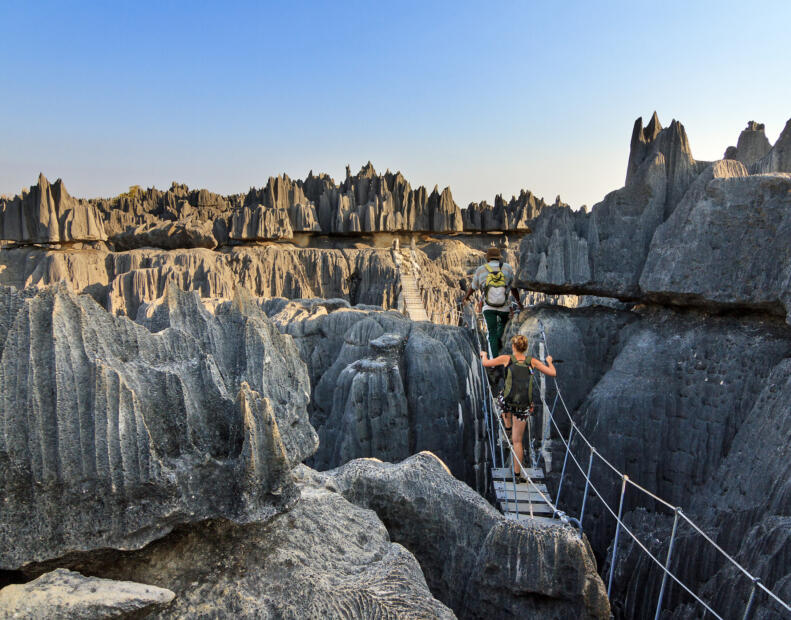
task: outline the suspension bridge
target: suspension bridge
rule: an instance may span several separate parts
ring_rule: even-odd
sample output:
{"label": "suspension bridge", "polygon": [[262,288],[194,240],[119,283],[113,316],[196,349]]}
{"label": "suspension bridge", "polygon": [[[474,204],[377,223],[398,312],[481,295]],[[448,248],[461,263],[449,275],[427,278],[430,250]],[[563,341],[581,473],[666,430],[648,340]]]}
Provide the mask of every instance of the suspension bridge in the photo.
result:
{"label": "suspension bridge", "polygon": [[[713,548],[725,565],[730,564],[748,584],[743,611],[738,617],[748,620],[759,602],[768,605],[783,617],[791,617],[791,605],[776,594],[728,553],[679,507],[665,500],[639,484],[614,466],[589,440],[575,422],[563,396],[557,378],[553,378],[554,398],[551,408],[547,403],[546,381],[543,374],[537,381],[535,374],[531,377],[541,401],[542,420],[537,450],[533,444],[536,433],[531,419],[528,424],[527,463],[524,454],[517,454],[503,423],[502,416],[483,364],[478,360],[483,396],[482,414],[486,440],[491,488],[498,507],[505,517],[522,522],[531,521],[549,526],[574,527],[581,537],[588,501],[594,498],[602,504],[607,515],[614,519],[615,530],[606,581],[608,598],[612,591],[620,543],[624,535],[630,537],[638,549],[660,569],[662,578],[655,608],[654,620],[659,620],[668,590],[675,585],[690,597],[699,608],[702,616],[725,620],[714,608],[715,603],[700,596],[672,570],[675,547],[682,523]],[[673,515],[673,525],[664,558],[652,551],[623,520],[624,498],[628,491],[637,492],[653,500]],[[428,320],[419,282],[419,270],[412,248],[405,257],[395,247],[393,253],[400,274],[405,313],[414,320]],[[451,324],[462,324],[472,331],[479,350],[489,349],[485,322],[468,307],[450,308],[447,313]],[[554,501],[545,481],[545,475],[550,473],[551,459],[547,445],[553,430],[565,449],[563,461]],[[584,488],[577,518],[559,508],[564,484],[576,471]],[[607,502],[604,495],[591,478],[594,464],[604,467],[620,485],[620,494],[617,508]],[[550,354],[544,325],[539,321],[541,340],[539,344],[539,360]],[[574,440],[589,454],[586,465],[572,450]],[[564,436],[555,413],[563,416],[570,431]],[[528,482],[518,482],[514,472],[515,461]]]}

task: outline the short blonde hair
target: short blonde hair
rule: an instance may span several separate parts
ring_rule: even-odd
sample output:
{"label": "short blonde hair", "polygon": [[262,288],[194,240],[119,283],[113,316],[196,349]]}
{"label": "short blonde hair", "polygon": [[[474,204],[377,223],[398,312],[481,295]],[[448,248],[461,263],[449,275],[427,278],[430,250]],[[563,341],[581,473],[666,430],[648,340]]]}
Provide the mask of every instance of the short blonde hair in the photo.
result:
{"label": "short blonde hair", "polygon": [[518,334],[512,338],[512,344],[518,352],[523,353],[527,350],[528,346],[528,339],[524,335]]}

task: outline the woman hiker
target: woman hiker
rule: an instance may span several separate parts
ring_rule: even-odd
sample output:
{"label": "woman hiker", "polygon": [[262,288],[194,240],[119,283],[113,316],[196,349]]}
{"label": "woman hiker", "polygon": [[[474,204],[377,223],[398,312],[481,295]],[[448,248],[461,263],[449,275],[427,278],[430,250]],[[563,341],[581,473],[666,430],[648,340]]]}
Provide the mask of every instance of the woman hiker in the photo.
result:
{"label": "woman hiker", "polygon": [[486,352],[481,351],[482,364],[486,367],[506,366],[505,388],[498,398],[502,409],[504,425],[507,431],[511,431],[511,435],[514,451],[518,458],[513,459],[514,473],[519,482],[528,482],[520,470],[519,462],[524,458],[523,443],[523,436],[528,420],[534,409],[532,398],[532,368],[552,377],[557,376],[552,356],[547,356],[545,364],[535,358],[527,356],[528,340],[524,335],[515,335],[511,341],[512,353],[489,359]]}

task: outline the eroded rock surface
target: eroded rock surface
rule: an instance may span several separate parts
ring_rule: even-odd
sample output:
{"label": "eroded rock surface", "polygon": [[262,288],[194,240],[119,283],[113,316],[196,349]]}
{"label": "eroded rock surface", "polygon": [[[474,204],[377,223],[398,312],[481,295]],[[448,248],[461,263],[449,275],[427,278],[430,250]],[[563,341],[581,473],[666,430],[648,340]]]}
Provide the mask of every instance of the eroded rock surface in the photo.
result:
{"label": "eroded rock surface", "polygon": [[0,478],[6,500],[0,504],[0,567],[11,568],[77,551],[104,547],[137,548],[161,536],[180,523],[221,516],[239,522],[268,518],[292,503],[297,495],[288,471],[315,451],[317,439],[307,419],[308,375],[290,338],[282,336],[254,304],[238,299],[209,314],[195,296],[173,289],[153,322],[164,329],[155,333],[123,317],[113,317],[88,296],[77,296],[63,286],[29,295],[5,288],[0,367]]}
{"label": "eroded rock surface", "polygon": [[300,499],[292,509],[267,521],[240,525],[221,520],[207,521],[178,529],[166,537],[138,551],[72,559],[74,565],[87,573],[157,584],[176,592],[176,597],[168,607],[151,615],[159,618],[212,617],[257,618],[376,618],[451,619],[455,614],[431,595],[417,560],[402,545],[392,542],[385,527],[373,511],[357,507],[326,486],[302,479],[299,484]]}
{"label": "eroded rock surface", "polygon": [[341,301],[289,302],[285,300],[273,300],[264,304],[265,310],[284,332],[292,336],[309,369],[313,391],[311,402],[311,420],[321,439],[319,449],[311,463],[320,470],[337,466],[351,459],[370,456],[395,462],[422,450],[430,450],[442,458],[456,475],[474,485],[479,473],[473,456],[480,431],[476,426],[482,395],[475,348],[469,333],[464,329],[426,323],[416,324],[395,313],[350,308]]}
{"label": "eroded rock surface", "polygon": [[755,175],[749,177],[738,163],[725,160],[715,164],[697,180],[671,217],[656,231],[639,284],[648,299],[682,305],[701,305],[762,310],[788,316],[791,322],[791,174]]}
{"label": "eroded rock surface", "polygon": [[301,469],[301,475],[331,481],[345,497],[355,504],[374,510],[386,525],[392,539],[412,551],[422,566],[432,592],[463,618],[481,618],[520,616],[539,618],[609,618],[609,608],[603,584],[597,574],[590,549],[573,529],[560,526],[523,525],[508,521],[470,488],[452,477],[440,460],[424,451],[396,465],[369,459],[353,461],[324,475]]}
{"label": "eroded rock surface", "polygon": [[43,244],[102,241],[107,239],[100,213],[95,206],[87,201],[74,199],[67,192],[62,180],[58,179],[53,185],[41,174],[36,185],[12,199],[0,198],[0,239],[25,244],[39,243]]}
{"label": "eroded rock surface", "polygon": [[86,620],[97,620],[107,618],[133,618],[151,614],[171,602],[175,595],[171,590],[139,583],[87,577],[65,569],[57,569],[27,583],[10,585],[0,590],[0,609],[4,618],[23,620],[39,620],[45,618],[53,620],[69,620],[75,618]]}

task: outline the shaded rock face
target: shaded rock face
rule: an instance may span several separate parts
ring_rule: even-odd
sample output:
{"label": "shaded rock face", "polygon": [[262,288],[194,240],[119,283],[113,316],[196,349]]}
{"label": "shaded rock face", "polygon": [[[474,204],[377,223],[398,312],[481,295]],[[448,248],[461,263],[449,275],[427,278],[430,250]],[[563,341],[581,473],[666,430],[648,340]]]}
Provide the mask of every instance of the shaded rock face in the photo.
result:
{"label": "shaded rock face", "polygon": [[172,288],[159,312],[152,312],[151,324],[161,329],[155,333],[125,318],[114,318],[87,296],[76,296],[62,286],[31,295],[5,288],[0,367],[0,479],[6,500],[0,506],[0,567],[7,569],[77,551],[106,547],[137,548],[163,535],[179,524],[218,516],[241,522],[267,518],[291,504],[297,496],[288,470],[315,452],[317,439],[307,420],[308,376],[290,339],[281,335],[255,305],[241,300],[218,307],[214,316],[207,313],[196,297]]}
{"label": "shaded rock face", "polygon": [[140,617],[154,612],[170,603],[175,595],[170,590],[138,583],[86,577],[65,569],[57,569],[25,584],[8,586],[0,590],[0,607],[6,617],[29,620],[45,618],[56,620],[67,620],[73,618],[89,620],[108,618]]}
{"label": "shaded rock face", "polygon": [[373,511],[354,506],[330,488],[304,479],[299,482],[300,500],[292,509],[267,521],[238,525],[225,521],[206,521],[181,528],[142,550],[124,553],[114,552],[72,559],[70,564],[86,573],[158,584],[176,592],[176,597],[168,607],[151,615],[158,618],[212,617],[255,618],[410,618],[450,619],[456,616],[431,595],[417,560],[402,545],[391,542],[385,527]]}
{"label": "shaded rock face", "polygon": [[309,370],[313,391],[310,410],[311,422],[319,433],[320,446],[310,464],[320,469],[334,467],[357,457],[374,457],[390,461],[400,460],[421,450],[431,450],[447,463],[456,476],[475,485],[481,471],[472,457],[481,431],[475,427],[481,404],[482,388],[477,368],[477,354],[469,333],[464,329],[427,323],[415,324],[396,313],[352,309],[337,301],[292,302],[274,300],[264,303],[264,309],[281,330],[292,336]]}
{"label": "shaded rock face", "polygon": [[312,474],[324,480],[330,480],[349,501],[375,511],[386,525],[392,539],[408,548],[420,562],[432,592],[462,618],[480,618],[522,616],[538,618],[609,618],[609,608],[603,584],[597,574],[589,548],[573,529],[557,526],[527,526],[508,521],[470,488],[454,479],[434,455],[424,452],[397,464],[382,463],[375,460],[356,460],[325,474]]}
{"label": "shaded rock face", "polygon": [[0,199],[0,239],[25,244],[58,244],[62,243],[103,241],[107,239],[100,213],[95,206],[87,201],[74,199],[69,195],[60,179],[51,185],[42,173],[39,177],[37,185],[31,186],[29,191],[12,199]]}
{"label": "shaded rock face", "polygon": [[699,196],[685,197],[672,217],[656,231],[640,282],[645,297],[663,303],[740,308],[766,311],[791,317],[791,185],[791,175],[746,175],[743,168],[735,174],[721,173],[718,169],[735,162],[722,161],[694,183],[700,187]]}
{"label": "shaded rock face", "polygon": [[131,250],[146,247],[155,247],[169,250],[181,248],[204,248],[213,249],[218,244],[212,232],[212,226],[207,222],[181,221],[168,221],[157,224],[143,224],[115,235],[110,240],[117,251]]}
{"label": "shaded rock face", "polygon": [[[615,467],[684,511],[776,593],[788,577],[788,532],[783,530],[791,516],[791,493],[789,489],[787,391],[791,335],[783,322],[769,316],[717,317],[690,311],[683,313],[658,308],[627,312],[588,308],[574,310],[547,308],[522,314],[520,331],[535,340],[538,317],[544,323],[552,355],[565,361],[559,365],[559,382],[584,434]],[[724,617],[740,616],[748,597],[750,583],[689,528],[682,528],[674,548],[674,572],[704,595]],[[645,617],[654,613],[661,576],[647,557],[622,533],[613,594],[617,617]],[[673,518],[645,496],[630,488],[623,503],[627,521],[659,558],[665,555]],[[589,496],[583,525],[599,558],[606,559],[611,550],[615,523],[595,496]],[[612,507],[618,505],[621,481],[597,459],[592,470],[593,484]],[[561,507],[578,516],[585,482],[573,466],[564,481]],[[664,607],[683,618],[687,600],[676,591],[667,597]],[[586,465],[590,451],[577,439],[571,445],[578,461]],[[562,450],[552,457],[562,463]]]}
{"label": "shaded rock face", "polygon": [[791,118],[786,124],[777,141],[765,156],[755,162],[750,168],[750,173],[771,173],[780,172],[791,173]]}

